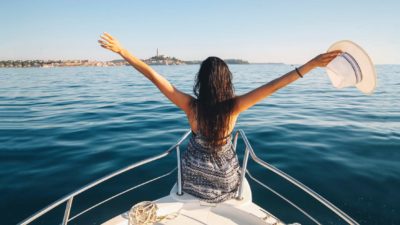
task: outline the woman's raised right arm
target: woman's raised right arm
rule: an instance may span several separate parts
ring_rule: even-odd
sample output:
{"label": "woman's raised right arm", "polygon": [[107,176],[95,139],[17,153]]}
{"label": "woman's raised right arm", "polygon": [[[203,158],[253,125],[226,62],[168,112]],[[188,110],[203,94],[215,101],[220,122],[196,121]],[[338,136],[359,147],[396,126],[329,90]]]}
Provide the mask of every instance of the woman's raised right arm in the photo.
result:
{"label": "woman's raised right arm", "polygon": [[[236,106],[235,113],[238,114],[246,110],[254,105],[258,102],[272,94],[278,90],[282,88],[296,80],[300,77],[295,69],[286,74],[263,85],[243,95],[237,96],[237,102]],[[317,56],[302,66],[299,67],[298,70],[303,76],[312,70],[317,67],[324,67],[337,56],[342,52],[340,51],[331,51],[333,52],[324,53]]]}
{"label": "woman's raised right arm", "polygon": [[99,41],[100,45],[104,48],[114,52],[118,54],[123,58],[138,71],[151,81],[169,100],[181,109],[186,113],[190,112],[190,102],[193,97],[179,90],[173,85],[163,76],[159,74],[152,68],[144,62],[126,50],[119,44],[118,40],[113,37],[108,33],[104,33]]}

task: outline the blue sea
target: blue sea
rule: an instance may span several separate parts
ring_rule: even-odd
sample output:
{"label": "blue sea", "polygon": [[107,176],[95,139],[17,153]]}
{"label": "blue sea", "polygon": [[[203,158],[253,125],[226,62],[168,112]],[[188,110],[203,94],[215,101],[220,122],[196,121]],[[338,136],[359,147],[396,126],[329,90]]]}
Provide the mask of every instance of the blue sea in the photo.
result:
{"label": "blue sea", "polygon": [[[47,205],[87,184],[112,172],[141,160],[165,151],[179,139],[189,128],[185,114],[169,101],[146,79],[130,67],[68,67],[62,68],[30,68],[0,69],[0,224],[16,224]],[[361,224],[400,224],[400,65],[377,65],[378,85],[374,95],[364,95],[355,88],[333,89],[324,69],[318,69],[275,93],[239,116],[236,128],[244,130],[257,155],[262,159],[297,179],[333,203]],[[172,155],[162,160],[142,167],[105,183],[76,198],[72,208],[72,216],[81,210],[127,188],[169,171],[176,166],[176,157]],[[169,176],[114,200],[70,222],[69,224],[97,224],[129,209],[136,201],[151,200],[168,194],[177,177]],[[311,198],[270,172],[250,161],[249,170],[256,177],[290,199],[324,224],[345,224],[343,222]],[[280,76],[293,69],[291,65],[252,64],[248,65],[229,65],[233,74],[236,94],[243,94]],[[250,179],[254,201],[286,222],[299,222],[303,224],[312,224],[307,218]],[[154,66],[157,71],[165,76],[179,89],[191,94],[195,75],[200,65]],[[65,204],[41,219],[38,224],[57,224],[61,221]],[[243,155],[243,144],[239,142],[238,154]]]}

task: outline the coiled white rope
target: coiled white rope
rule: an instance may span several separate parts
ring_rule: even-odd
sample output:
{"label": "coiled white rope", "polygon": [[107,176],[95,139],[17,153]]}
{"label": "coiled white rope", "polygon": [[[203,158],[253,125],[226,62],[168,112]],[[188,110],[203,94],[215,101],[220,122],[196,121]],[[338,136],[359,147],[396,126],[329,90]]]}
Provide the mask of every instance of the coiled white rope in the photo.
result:
{"label": "coiled white rope", "polygon": [[178,213],[175,213],[163,216],[157,216],[157,212],[158,208],[156,204],[154,202],[148,201],[144,201],[134,205],[129,212],[128,219],[129,217],[129,225],[143,225],[152,224],[156,222],[158,222],[164,219],[173,219],[177,217]]}

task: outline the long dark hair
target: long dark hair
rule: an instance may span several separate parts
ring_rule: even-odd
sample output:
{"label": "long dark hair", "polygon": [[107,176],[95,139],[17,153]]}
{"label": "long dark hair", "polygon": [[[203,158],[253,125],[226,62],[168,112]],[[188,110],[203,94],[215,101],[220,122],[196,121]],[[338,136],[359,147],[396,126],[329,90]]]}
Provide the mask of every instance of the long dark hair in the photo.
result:
{"label": "long dark hair", "polygon": [[207,138],[208,144],[212,147],[216,147],[224,144],[221,142],[225,137],[226,133],[229,128],[230,119],[235,105],[235,99],[234,88],[232,82],[232,75],[226,63],[221,59],[217,57],[209,57],[202,62],[199,72],[198,71],[193,89],[194,95],[198,98],[192,101],[192,107],[194,110],[197,121],[198,131]]}

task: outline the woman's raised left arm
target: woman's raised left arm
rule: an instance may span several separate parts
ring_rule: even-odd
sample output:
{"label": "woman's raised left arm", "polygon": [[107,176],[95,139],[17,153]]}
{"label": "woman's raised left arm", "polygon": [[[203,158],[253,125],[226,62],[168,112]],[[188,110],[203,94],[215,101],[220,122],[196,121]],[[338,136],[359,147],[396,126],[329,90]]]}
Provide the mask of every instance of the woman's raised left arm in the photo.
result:
{"label": "woman's raised left arm", "polygon": [[187,113],[190,107],[190,102],[193,97],[179,90],[171,84],[168,80],[158,73],[148,65],[144,62],[133,55],[125,49],[119,44],[118,40],[113,37],[108,33],[104,33],[99,41],[101,47],[108,49],[118,54],[137,70],[150,80],[168,99],[180,108]]}

